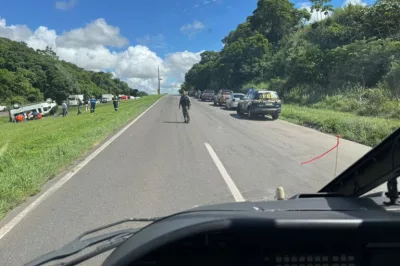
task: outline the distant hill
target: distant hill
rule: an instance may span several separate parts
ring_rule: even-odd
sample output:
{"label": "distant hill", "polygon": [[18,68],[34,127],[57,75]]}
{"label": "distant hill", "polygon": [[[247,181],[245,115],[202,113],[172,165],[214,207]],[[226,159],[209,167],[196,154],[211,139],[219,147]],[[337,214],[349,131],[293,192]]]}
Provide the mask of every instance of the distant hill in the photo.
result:
{"label": "distant hill", "polygon": [[41,101],[47,98],[51,98],[59,102],[66,99],[70,94],[84,94],[86,98],[92,96],[98,97],[104,93],[123,94],[137,96],[142,96],[147,94],[130,88],[127,83],[113,77],[111,73],[98,72],[88,71],[73,64],[58,59],[57,55],[49,47],[45,50],[35,50],[28,47],[24,42],[17,42],[4,38],[0,38],[0,104],[12,104],[16,102],[21,104],[31,102]]}

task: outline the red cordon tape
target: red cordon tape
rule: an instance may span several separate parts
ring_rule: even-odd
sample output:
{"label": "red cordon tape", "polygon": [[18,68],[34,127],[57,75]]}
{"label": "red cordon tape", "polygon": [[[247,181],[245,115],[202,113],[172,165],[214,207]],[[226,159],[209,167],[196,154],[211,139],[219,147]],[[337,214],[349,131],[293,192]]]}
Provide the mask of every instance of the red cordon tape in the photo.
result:
{"label": "red cordon tape", "polygon": [[336,145],[329,150],[322,154],[308,161],[300,163],[302,164],[302,165],[310,163],[316,160],[321,158],[338,147],[340,143],[339,139],[340,139],[341,136],[338,135],[337,137],[337,141]]}

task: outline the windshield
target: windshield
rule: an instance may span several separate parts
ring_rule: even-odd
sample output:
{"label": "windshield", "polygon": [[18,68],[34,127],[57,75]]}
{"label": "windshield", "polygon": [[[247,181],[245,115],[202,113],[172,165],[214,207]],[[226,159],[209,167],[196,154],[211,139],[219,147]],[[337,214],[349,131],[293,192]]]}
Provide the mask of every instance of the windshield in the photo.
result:
{"label": "windshield", "polygon": [[[400,0],[235,0],[195,0],[111,1],[77,0],[27,1],[2,1],[0,21],[0,265],[21,265],[40,254],[62,246],[84,231],[128,217],[162,216],[218,200],[221,193],[229,194],[223,201],[247,201],[257,198],[247,191],[259,189],[258,197],[283,185],[287,195],[318,192],[393,132],[400,127]],[[350,178],[340,192],[356,191],[352,184],[369,188],[372,178],[358,175],[356,182]],[[53,99],[45,112],[42,103],[48,98]],[[328,186],[329,194],[339,190],[338,185]],[[388,188],[384,183],[378,190],[387,192]],[[38,114],[28,114],[34,108]]]}
{"label": "windshield", "polygon": [[244,95],[242,94],[233,94],[233,98],[239,99],[243,99],[244,97]]}

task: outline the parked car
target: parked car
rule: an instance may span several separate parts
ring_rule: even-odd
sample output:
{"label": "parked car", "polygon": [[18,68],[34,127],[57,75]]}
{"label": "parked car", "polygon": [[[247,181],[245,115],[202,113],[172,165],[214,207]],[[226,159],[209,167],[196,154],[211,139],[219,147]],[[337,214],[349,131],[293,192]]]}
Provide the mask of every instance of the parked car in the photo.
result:
{"label": "parked car", "polygon": [[204,90],[201,96],[201,100],[204,101],[213,101],[214,95],[214,93],[215,95],[214,90],[206,89],[208,90]]}
{"label": "parked car", "polygon": [[246,94],[240,93],[231,93],[226,99],[225,107],[226,109],[230,109],[237,108],[239,101],[243,99],[245,95]]}
{"label": "parked car", "polygon": [[219,91],[216,98],[214,96],[214,105],[221,105],[225,104],[226,98],[226,97],[232,93],[234,92],[231,90],[223,89]]}
{"label": "parked car", "polygon": [[265,90],[259,91],[252,89],[250,89],[243,99],[238,103],[237,112],[238,115],[242,115],[246,114],[249,119],[257,115],[265,116],[263,115],[271,115],[273,120],[278,119],[281,112],[281,101],[276,91],[269,91]]}
{"label": "parked car", "polygon": [[197,90],[195,94],[195,98],[198,99],[200,98],[201,92],[200,90]]}
{"label": "parked car", "polygon": [[214,106],[216,106],[218,102],[218,96],[219,98],[218,93],[214,95],[213,98],[213,102]]}

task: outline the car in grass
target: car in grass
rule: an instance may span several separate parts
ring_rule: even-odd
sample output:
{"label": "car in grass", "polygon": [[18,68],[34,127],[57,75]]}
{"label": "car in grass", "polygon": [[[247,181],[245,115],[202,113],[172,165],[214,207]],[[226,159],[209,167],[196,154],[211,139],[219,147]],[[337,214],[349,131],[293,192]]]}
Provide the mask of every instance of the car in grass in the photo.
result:
{"label": "car in grass", "polygon": [[243,115],[247,114],[248,120],[256,116],[261,116],[270,115],[274,121],[275,120],[278,119],[281,112],[282,103],[277,92],[268,90],[262,90],[258,91],[254,89],[250,89],[243,99],[238,103],[237,112],[238,115]]}
{"label": "car in grass", "polygon": [[241,93],[231,93],[226,99],[225,108],[228,109],[236,109],[240,100],[242,100],[244,98],[245,94]]}
{"label": "car in grass", "polygon": [[18,104],[14,105],[14,109],[10,110],[9,113],[10,120],[11,122],[15,121],[15,117],[19,114],[34,112],[41,114],[43,116],[51,115],[56,113],[58,108],[57,103],[51,100],[52,99],[48,99],[44,102],[32,103],[26,105],[20,106]]}

